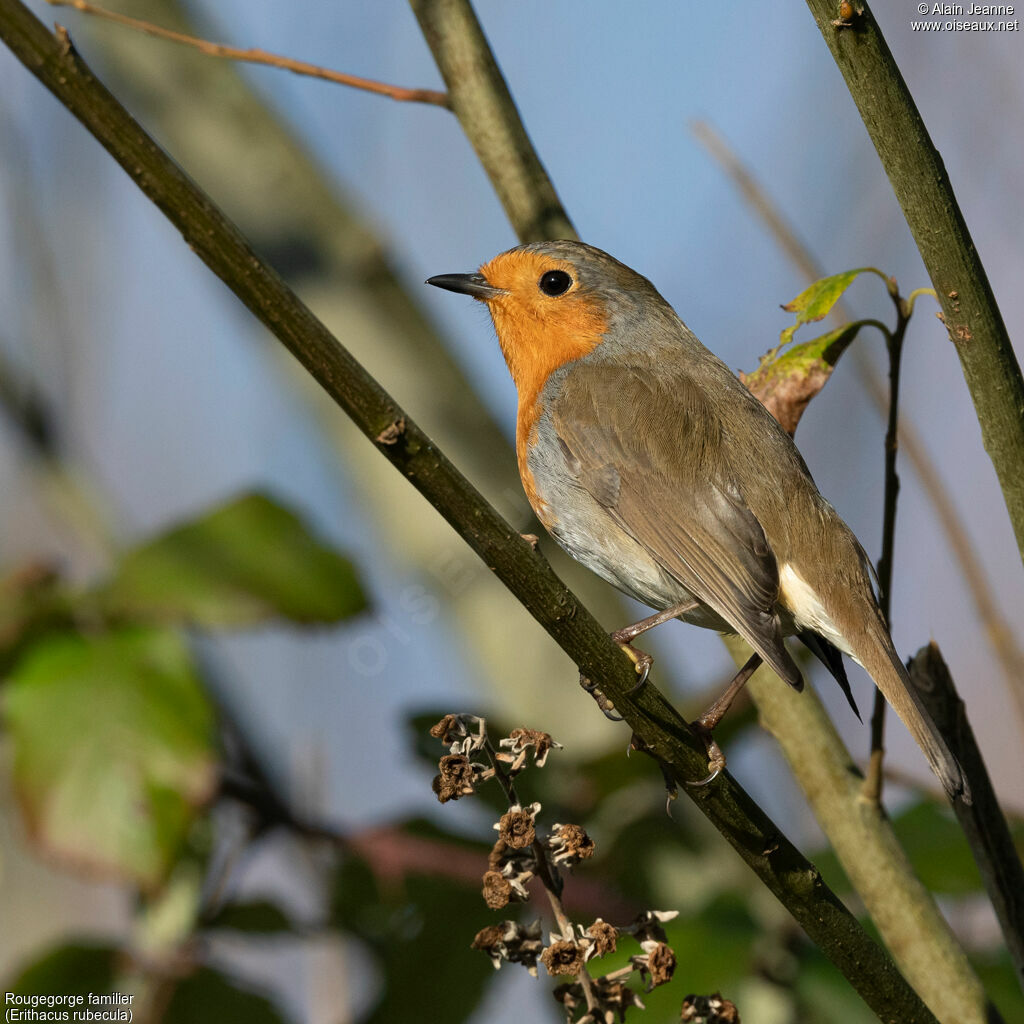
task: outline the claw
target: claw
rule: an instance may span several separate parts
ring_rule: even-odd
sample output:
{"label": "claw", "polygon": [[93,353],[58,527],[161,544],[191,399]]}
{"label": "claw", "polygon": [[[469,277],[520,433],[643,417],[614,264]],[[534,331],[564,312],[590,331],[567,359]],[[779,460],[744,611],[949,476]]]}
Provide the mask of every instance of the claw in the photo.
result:
{"label": "claw", "polygon": [[646,683],[648,679],[650,668],[650,664],[646,664],[641,671],[639,664],[637,667],[640,674],[640,678],[628,692],[630,696],[631,696],[638,692]]}
{"label": "claw", "polygon": [[686,784],[692,787],[702,787],[707,785],[714,781],[722,771],[721,767],[716,767],[708,776],[701,780],[693,781],[687,780]]}
{"label": "claw", "polygon": [[708,759],[708,766],[710,770],[710,774],[702,780],[692,781],[687,781],[687,786],[700,787],[708,785],[718,777],[726,766],[726,756],[714,739],[710,729],[699,719],[691,724],[691,727],[704,744]]}
{"label": "claw", "polygon": [[634,694],[640,690],[647,681],[654,660],[651,655],[637,648],[617,634],[613,633],[612,638],[633,662],[637,673],[640,677],[637,683],[630,689],[629,694]]}
{"label": "claw", "polygon": [[599,708],[608,720],[617,723],[625,720],[615,710],[613,704],[593,682],[580,672],[579,681],[582,688],[593,697]]}

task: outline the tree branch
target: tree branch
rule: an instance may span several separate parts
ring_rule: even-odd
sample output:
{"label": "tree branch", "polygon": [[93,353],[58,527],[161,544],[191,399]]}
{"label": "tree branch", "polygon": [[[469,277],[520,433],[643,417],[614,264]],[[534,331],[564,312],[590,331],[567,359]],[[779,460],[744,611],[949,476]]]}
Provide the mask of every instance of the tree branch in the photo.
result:
{"label": "tree branch", "polygon": [[448,109],[450,105],[447,94],[435,90],[401,87],[325,68],[306,62],[274,54],[258,48],[238,48],[185,34],[99,7],[84,0],[46,0],[51,6],[70,7],[83,13],[99,17],[152,36],[192,47],[205,55],[241,62],[269,66],[388,97],[396,101],[415,102],[438,106]]}
{"label": "tree branch", "polygon": [[[881,804],[862,795],[863,778],[812,687],[800,693],[779,685],[771,672],[762,668],[747,683],[757,704],[760,722],[776,739],[855,892],[859,895],[886,945],[893,950],[906,977],[941,1020],[993,1024],[1001,1019],[988,1002],[981,985],[957,939],[929,891],[917,877]],[[751,650],[742,640],[730,639],[734,660],[740,665]]]}
{"label": "tree branch", "polygon": [[469,0],[409,0],[447,86],[452,108],[488,175],[511,222],[523,242],[552,239],[575,239],[577,235],[528,137],[516,107]]}
{"label": "tree branch", "polygon": [[942,317],[961,364],[981,428],[983,442],[996,470],[1022,558],[1024,550],[1024,380],[989,283],[954,194],[946,170],[866,1],[858,2],[850,28],[835,26],[836,6],[833,0],[806,0],[855,101],[907,220],[942,307]]}
{"label": "tree branch", "polygon": [[953,807],[966,835],[1007,944],[1018,982],[1024,990],[1024,867],[992,787],[984,762],[948,668],[937,645],[932,643],[920,649],[909,664],[911,679],[944,736],[953,738],[952,751],[962,765],[972,786],[973,804]]}
{"label": "tree branch", "polygon": [[[432,503],[590,678],[598,680],[648,748],[681,783],[704,772],[704,753],[676,712],[651,685],[630,696],[635,679],[633,668],[597,622],[553,574],[545,562],[481,497],[392,399],[341,346],[270,268],[263,264],[219,210],[155,144],[89,71],[62,29],[53,37],[19,0],[0,0],[0,35],[15,54],[88,129],[177,228],[194,251],[301,362],[387,458]],[[935,1020],[883,951],[868,936],[807,861],[731,778],[725,775],[714,787],[685,790],[881,1018],[909,1023]]]}

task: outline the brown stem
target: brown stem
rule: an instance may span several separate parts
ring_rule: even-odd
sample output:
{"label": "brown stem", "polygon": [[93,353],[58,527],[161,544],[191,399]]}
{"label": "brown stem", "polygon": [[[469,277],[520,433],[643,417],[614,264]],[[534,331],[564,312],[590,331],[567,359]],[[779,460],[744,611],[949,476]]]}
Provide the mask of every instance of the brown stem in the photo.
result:
{"label": "brown stem", "polygon": [[[270,267],[263,263],[222,213],[159,148],[93,75],[62,30],[54,37],[19,0],[0,0],[0,37],[29,70],[92,132],[134,181],[180,231],[191,248],[298,359],[384,455],[432,503],[575,662],[579,669],[609,692],[626,721],[681,782],[703,773],[703,752],[681,718],[652,684],[633,694],[634,668],[597,622],[520,535],[493,510],[401,408],[328,332]],[[934,1024],[935,1019],[886,954],[867,934],[813,867],[733,779],[725,773],[712,787],[685,790],[878,1015],[907,1024]]]}
{"label": "brown stem", "polygon": [[[901,298],[894,281],[890,280],[889,290],[897,312],[897,323],[894,331],[885,335],[889,362],[889,405],[884,447],[884,482],[882,548],[877,567],[880,607],[887,626],[891,631],[891,597],[894,557],[895,529],[897,505],[900,483],[896,468],[898,448],[899,396],[900,375],[903,346],[911,309]],[[875,689],[873,701],[873,709],[870,726],[871,736],[870,758],[862,792],[865,798],[880,803],[883,781],[884,731],[887,704],[880,690]]]}
{"label": "brown stem", "polygon": [[337,71],[279,55],[257,48],[238,48],[185,34],[108,10],[83,0],[46,0],[51,6],[72,8],[86,14],[96,16],[155,37],[189,46],[208,56],[280,68],[301,75],[320,79],[388,97],[397,101],[424,103],[451,109],[447,94],[436,90],[401,87]]}

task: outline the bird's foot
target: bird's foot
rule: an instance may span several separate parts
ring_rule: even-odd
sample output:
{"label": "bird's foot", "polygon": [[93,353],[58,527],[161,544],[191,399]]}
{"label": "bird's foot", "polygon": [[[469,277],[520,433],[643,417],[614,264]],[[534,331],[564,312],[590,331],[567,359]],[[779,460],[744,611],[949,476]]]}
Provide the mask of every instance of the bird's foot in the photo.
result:
{"label": "bird's foot", "polygon": [[580,685],[595,701],[600,709],[607,719],[613,722],[622,722],[624,718],[615,710],[614,705],[592,681],[581,672],[579,678]]}
{"label": "bird's foot", "polygon": [[723,751],[714,739],[711,729],[705,725],[703,719],[698,719],[691,723],[691,728],[704,745],[708,758],[709,775],[701,780],[686,782],[691,786],[705,786],[711,783],[726,767],[726,758]]}
{"label": "bird's foot", "polygon": [[640,678],[628,693],[633,694],[640,690],[647,681],[653,662],[652,656],[636,647],[630,642],[636,634],[632,630],[631,626],[625,629],[611,633],[611,638],[615,641],[634,664],[636,671]]}

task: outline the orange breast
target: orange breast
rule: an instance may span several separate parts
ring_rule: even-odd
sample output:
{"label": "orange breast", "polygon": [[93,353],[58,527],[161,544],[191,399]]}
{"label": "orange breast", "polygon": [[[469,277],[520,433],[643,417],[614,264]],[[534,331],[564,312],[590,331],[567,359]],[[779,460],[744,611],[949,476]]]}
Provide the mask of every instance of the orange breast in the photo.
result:
{"label": "orange breast", "polygon": [[539,276],[553,269],[562,269],[576,280],[576,270],[571,264],[532,252],[515,251],[503,254],[481,268],[481,272],[490,284],[505,291],[488,302],[497,336],[519,395],[516,440],[519,471],[527,497],[542,523],[549,528],[556,522],[554,514],[543,502],[528,464],[529,451],[537,444],[537,426],[543,411],[541,393],[551,374],[567,363],[583,357],[593,350],[607,330],[608,318],[601,301],[575,284],[568,293],[555,297],[546,296],[538,287]]}

